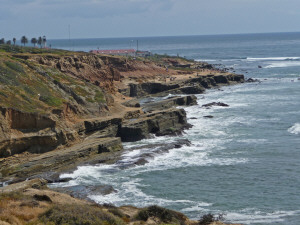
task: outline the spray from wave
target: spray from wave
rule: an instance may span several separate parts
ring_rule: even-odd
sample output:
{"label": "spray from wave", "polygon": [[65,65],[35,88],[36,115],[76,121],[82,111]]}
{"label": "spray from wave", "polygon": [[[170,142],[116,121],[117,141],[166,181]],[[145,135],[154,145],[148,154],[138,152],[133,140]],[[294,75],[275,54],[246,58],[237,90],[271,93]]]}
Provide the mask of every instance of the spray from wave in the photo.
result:
{"label": "spray from wave", "polygon": [[300,123],[295,123],[294,126],[290,127],[288,130],[289,133],[296,134],[300,134]]}

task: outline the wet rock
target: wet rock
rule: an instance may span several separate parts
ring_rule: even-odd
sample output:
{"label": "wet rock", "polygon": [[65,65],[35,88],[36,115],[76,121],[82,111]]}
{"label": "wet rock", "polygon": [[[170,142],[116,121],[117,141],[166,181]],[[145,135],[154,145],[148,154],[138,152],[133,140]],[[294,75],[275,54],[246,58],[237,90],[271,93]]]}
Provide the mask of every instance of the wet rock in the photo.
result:
{"label": "wet rock", "polygon": [[213,116],[212,115],[209,115],[205,116],[202,117],[206,118],[213,118]]}
{"label": "wet rock", "polygon": [[97,186],[89,185],[74,185],[76,186],[52,188],[54,189],[53,190],[71,195],[73,197],[83,199],[88,199],[88,196],[91,195],[107,195],[117,191],[110,185],[95,185]]}
{"label": "wet rock", "polygon": [[145,159],[143,158],[141,158],[135,162],[134,165],[144,165],[149,162]]}
{"label": "wet rock", "polygon": [[131,141],[137,141],[146,138],[150,137],[150,134],[154,134],[162,136],[162,135],[177,134],[183,130],[191,126],[187,123],[186,116],[186,112],[182,109],[169,109],[171,110],[166,110],[152,113],[145,116],[132,121],[128,121],[122,124],[120,131],[120,136],[122,140],[126,142]]}
{"label": "wet rock", "polygon": [[140,104],[138,100],[134,99],[127,101],[121,104],[127,107],[140,107]]}
{"label": "wet rock", "polygon": [[161,110],[171,108],[177,106],[188,106],[197,105],[197,97],[193,95],[189,95],[191,96],[175,97],[171,97],[167,99],[161,101],[155,102],[145,103],[143,106],[143,110],[144,112],[148,112],[156,110]]}
{"label": "wet rock", "polygon": [[202,107],[209,108],[213,106],[230,107],[228,106],[230,105],[220,102],[214,102],[206,104],[205,104],[200,107]]}
{"label": "wet rock", "polygon": [[163,154],[169,152],[171,149],[180,148],[184,146],[190,146],[191,142],[187,139],[179,139],[169,143],[159,144],[151,144],[133,147],[128,151],[141,150],[141,152],[145,151],[145,153],[143,153],[134,157],[129,161],[125,160],[119,160],[116,164],[120,169],[124,169],[129,168],[134,166],[143,165],[147,163],[148,163],[148,159],[151,159],[155,157],[155,155],[159,154]]}
{"label": "wet rock", "polygon": [[260,82],[260,80],[251,78],[249,78],[244,82],[251,83],[256,82]]}

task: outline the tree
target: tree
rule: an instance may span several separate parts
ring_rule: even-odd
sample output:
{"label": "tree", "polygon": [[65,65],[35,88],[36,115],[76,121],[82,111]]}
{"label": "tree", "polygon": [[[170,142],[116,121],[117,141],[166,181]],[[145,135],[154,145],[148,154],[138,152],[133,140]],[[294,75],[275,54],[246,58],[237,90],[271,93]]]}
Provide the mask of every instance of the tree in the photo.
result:
{"label": "tree", "polygon": [[15,47],[16,42],[16,38],[13,38],[13,41]]}
{"label": "tree", "polygon": [[31,42],[34,46],[35,48],[38,41],[36,38],[32,38],[31,41]]}
{"label": "tree", "polygon": [[46,47],[46,43],[47,39],[46,41],[46,36],[43,36],[42,40],[44,48]]}
{"label": "tree", "polygon": [[42,46],[42,39],[41,35],[38,39],[38,43],[37,41],[38,45],[40,45],[40,49]]}
{"label": "tree", "polygon": [[28,40],[26,36],[22,36],[21,41],[21,42],[25,47],[25,44],[29,43],[28,42]]}
{"label": "tree", "polygon": [[11,45],[11,40],[9,40],[7,41],[6,42],[7,45]]}
{"label": "tree", "polygon": [[5,39],[3,38],[1,39],[0,40],[0,44],[5,44]]}

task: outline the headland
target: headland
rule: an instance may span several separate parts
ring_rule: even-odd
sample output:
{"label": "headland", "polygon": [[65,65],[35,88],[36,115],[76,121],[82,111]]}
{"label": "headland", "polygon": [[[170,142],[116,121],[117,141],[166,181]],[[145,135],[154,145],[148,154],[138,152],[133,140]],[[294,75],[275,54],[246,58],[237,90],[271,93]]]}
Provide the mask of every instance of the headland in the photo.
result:
{"label": "headland", "polygon": [[[182,214],[156,206],[143,209],[138,209],[132,206],[118,208],[110,205],[100,206],[85,200],[73,198],[67,193],[61,193],[47,188],[46,183],[65,182],[59,174],[74,170],[77,166],[104,163],[112,163],[117,161],[124,151],[121,143],[137,141],[154,136],[178,135],[193,125],[187,123],[185,110],[176,106],[188,106],[197,104],[196,94],[204,93],[206,89],[215,88],[225,85],[231,85],[244,82],[244,76],[218,69],[207,63],[162,55],[156,55],[149,57],[129,57],[46,49],[26,48],[2,45],[0,49],[0,177],[2,197],[1,204],[8,211],[0,212],[0,223],[9,224],[45,224],[49,223],[57,224],[58,212],[65,208],[66,214],[83,213],[81,207],[95,215],[100,213],[99,222],[87,224],[102,224],[104,220],[112,224],[160,224],[164,223],[181,224],[200,224],[192,221]],[[5,219],[5,213],[11,213],[15,204],[26,208],[31,216],[13,214],[13,219]],[[169,149],[189,144],[187,140],[182,140],[177,143],[171,143]],[[147,161],[141,161],[137,163],[147,163]],[[77,206],[72,208],[70,204]]]}

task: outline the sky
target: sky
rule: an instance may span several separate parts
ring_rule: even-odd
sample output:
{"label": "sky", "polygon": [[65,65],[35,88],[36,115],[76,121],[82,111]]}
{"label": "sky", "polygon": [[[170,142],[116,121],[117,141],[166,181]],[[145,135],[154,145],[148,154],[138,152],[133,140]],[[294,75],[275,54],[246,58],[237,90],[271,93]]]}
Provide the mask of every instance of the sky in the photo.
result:
{"label": "sky", "polygon": [[69,26],[71,38],[91,38],[124,37],[163,36],[192,35],[221,34],[248,33],[289,32],[300,32],[300,0],[0,0],[0,38],[11,39],[15,36],[18,40],[24,35],[30,38],[46,35],[48,39],[69,39]]}

